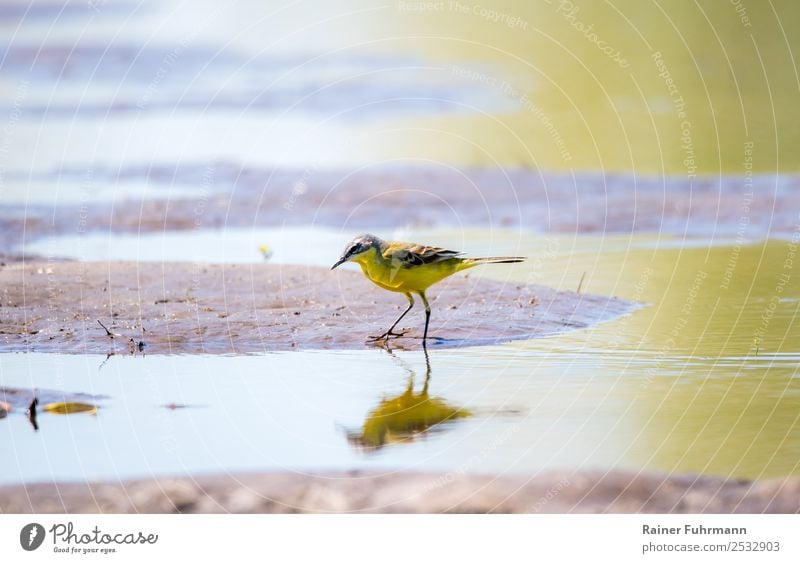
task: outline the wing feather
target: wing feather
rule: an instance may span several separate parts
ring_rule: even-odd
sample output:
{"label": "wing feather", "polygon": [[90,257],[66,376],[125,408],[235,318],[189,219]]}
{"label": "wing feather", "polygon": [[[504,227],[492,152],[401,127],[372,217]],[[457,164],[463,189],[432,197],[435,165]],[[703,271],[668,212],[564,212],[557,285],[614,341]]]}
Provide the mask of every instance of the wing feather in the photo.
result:
{"label": "wing feather", "polygon": [[416,244],[390,244],[383,253],[383,256],[393,262],[398,263],[401,267],[410,268],[441,262],[461,255],[464,253],[439,247]]}

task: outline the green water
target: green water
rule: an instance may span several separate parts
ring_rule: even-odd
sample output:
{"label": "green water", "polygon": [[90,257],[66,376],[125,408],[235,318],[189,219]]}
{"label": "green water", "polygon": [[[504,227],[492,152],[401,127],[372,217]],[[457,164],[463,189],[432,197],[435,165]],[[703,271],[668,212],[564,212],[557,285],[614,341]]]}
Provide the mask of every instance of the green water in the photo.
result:
{"label": "green water", "polygon": [[[581,393],[591,393],[602,411],[610,401],[619,404],[618,417],[605,439],[625,442],[618,459],[625,465],[675,472],[691,471],[721,475],[757,477],[797,474],[800,468],[800,380],[797,376],[799,357],[800,325],[797,321],[800,292],[800,281],[792,269],[797,260],[797,245],[789,241],[773,241],[745,246],[678,248],[635,248],[594,253],[608,242],[585,240],[583,249],[551,252],[541,262],[541,282],[571,289],[585,271],[584,290],[646,302],[650,305],[627,317],[589,330],[539,341],[510,344],[509,348],[540,351],[575,358],[564,378],[592,374]],[[597,448],[609,446],[602,441]]]}
{"label": "green water", "polygon": [[375,41],[372,48],[421,52],[455,80],[471,83],[473,88],[502,96],[511,106],[498,112],[480,108],[471,115],[399,123],[386,137],[398,154],[412,158],[491,166],[504,165],[533,166],[549,169],[601,170],[684,175],[798,170],[800,106],[796,102],[800,87],[795,61],[800,43],[796,22],[800,20],[800,4],[790,1],[757,0],[738,3],[718,0],[656,2],[636,0],[605,2],[549,0],[491,2],[492,15],[479,3],[444,1],[426,9],[414,2],[393,3],[373,13]]}

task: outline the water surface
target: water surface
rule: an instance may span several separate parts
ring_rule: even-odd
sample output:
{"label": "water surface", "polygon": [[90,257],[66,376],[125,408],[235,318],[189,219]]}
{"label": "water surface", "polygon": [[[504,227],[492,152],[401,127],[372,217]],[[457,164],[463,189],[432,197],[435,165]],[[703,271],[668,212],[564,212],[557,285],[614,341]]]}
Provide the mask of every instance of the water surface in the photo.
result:
{"label": "water surface", "polygon": [[[112,356],[12,355],[0,357],[1,384],[8,387],[61,389],[110,396],[97,416],[41,417],[41,432],[33,433],[22,415],[2,420],[17,463],[3,468],[5,481],[59,478],[118,478],[164,473],[282,469],[305,471],[354,468],[529,473],[555,468],[629,468],[753,478],[797,474],[800,457],[800,361],[798,313],[800,284],[783,269],[797,249],[791,240],[722,244],[657,237],[545,237],[512,231],[413,232],[410,236],[480,253],[512,251],[531,256],[524,266],[500,274],[487,267],[479,274],[542,284],[628,298],[648,305],[628,316],[569,334],[497,346],[431,352],[429,380],[424,356],[418,352],[366,349],[357,351],[284,353],[242,357],[180,356]],[[343,234],[314,230],[332,249]],[[165,409],[171,403],[189,408]]]}

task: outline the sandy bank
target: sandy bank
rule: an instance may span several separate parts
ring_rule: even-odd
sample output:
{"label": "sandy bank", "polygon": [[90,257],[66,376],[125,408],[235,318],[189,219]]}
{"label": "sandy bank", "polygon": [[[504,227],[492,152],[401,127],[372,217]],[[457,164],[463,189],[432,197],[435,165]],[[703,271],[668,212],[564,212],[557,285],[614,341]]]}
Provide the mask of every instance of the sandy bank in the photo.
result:
{"label": "sandy bank", "polygon": [[[187,263],[49,263],[8,264],[0,269],[0,351],[40,351],[74,353],[245,353],[299,349],[350,349],[364,346],[367,335],[382,333],[407,303],[402,295],[384,292],[365,280],[360,273],[298,266],[258,265],[198,265]],[[500,282],[461,275],[445,281],[430,292],[434,311],[431,323],[432,346],[446,347],[475,345],[538,337],[580,328],[627,313],[635,304],[620,299],[558,291],[540,286]],[[401,325],[411,329],[406,337],[392,341],[396,347],[418,348],[424,318],[421,308],[410,313]],[[97,320],[118,336],[110,338]],[[141,352],[138,345],[141,340],[145,345]]]}
{"label": "sandy bank", "polygon": [[[655,232],[677,236],[754,239],[788,235],[796,230],[800,205],[799,175],[686,178],[589,173],[570,175],[518,169],[454,169],[432,166],[366,167],[355,170],[270,170],[225,163],[186,163],[110,170],[93,170],[97,185],[110,193],[118,182],[138,182],[166,191],[173,184],[196,187],[197,191],[166,203],[160,199],[84,202],[75,196],[59,198],[57,204],[5,209],[0,218],[0,261],[14,261],[20,241],[45,236],[89,231],[110,232],[160,232],[166,230],[219,229],[225,227],[273,227],[283,225],[314,225],[353,230],[404,227],[506,227],[556,233],[612,233]],[[43,182],[84,181],[85,169],[65,169],[39,179]]]}
{"label": "sandy bank", "polygon": [[689,475],[676,476],[612,471],[606,472],[552,472],[533,477],[497,477],[454,474],[380,474],[357,473],[306,476],[284,473],[188,478],[166,478],[118,483],[42,484],[0,488],[0,513],[243,513],[330,512],[425,513],[570,513],[795,513],[800,511],[800,477],[751,482]]}

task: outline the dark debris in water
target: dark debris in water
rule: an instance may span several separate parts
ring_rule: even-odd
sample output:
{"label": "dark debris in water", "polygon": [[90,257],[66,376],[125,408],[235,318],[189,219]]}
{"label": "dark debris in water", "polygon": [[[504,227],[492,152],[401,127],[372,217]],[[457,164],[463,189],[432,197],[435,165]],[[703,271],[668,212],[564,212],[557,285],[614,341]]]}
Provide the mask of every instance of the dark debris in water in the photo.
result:
{"label": "dark debris in water", "polygon": [[198,408],[202,408],[206,407],[203,405],[183,404],[179,403],[172,402],[160,406],[169,410],[177,410]]}

